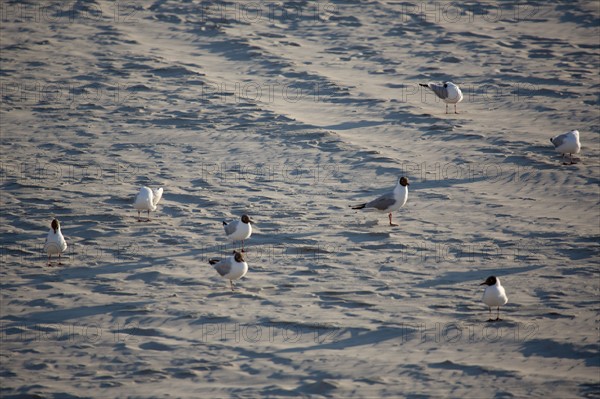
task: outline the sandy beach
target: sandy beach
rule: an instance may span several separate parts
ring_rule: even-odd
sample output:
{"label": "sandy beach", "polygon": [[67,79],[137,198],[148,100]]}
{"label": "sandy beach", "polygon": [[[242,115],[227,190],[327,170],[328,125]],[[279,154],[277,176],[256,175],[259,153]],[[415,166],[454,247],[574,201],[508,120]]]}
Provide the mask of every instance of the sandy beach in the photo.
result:
{"label": "sandy beach", "polygon": [[[1,94],[0,398],[600,398],[599,311],[600,221],[599,3],[590,1],[570,1],[557,4],[492,2],[475,3],[358,1],[292,2],[173,1],[10,2],[0,1]],[[244,213],[256,221],[245,247],[249,271],[233,292],[207,261],[224,257],[241,246],[226,239],[221,221],[237,219]],[[393,189],[400,175],[410,179],[408,202],[392,216],[398,227],[389,226],[387,214],[350,209]],[[481,284],[491,274],[500,277],[508,297],[499,322],[489,323]],[[164,187],[164,194],[149,222],[138,222],[132,203],[141,186]],[[43,244],[53,218],[59,219],[68,247],[60,265],[48,266]],[[457,82],[465,96],[456,113],[445,114],[445,103],[418,83]],[[574,129],[579,129],[582,147],[575,164],[565,164],[548,139]]]}

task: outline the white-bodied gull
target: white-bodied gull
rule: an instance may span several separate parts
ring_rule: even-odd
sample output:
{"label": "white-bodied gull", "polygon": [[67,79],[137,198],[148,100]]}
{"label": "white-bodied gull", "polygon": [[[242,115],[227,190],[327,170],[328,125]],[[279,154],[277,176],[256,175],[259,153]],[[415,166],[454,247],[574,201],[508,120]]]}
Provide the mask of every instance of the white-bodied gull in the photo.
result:
{"label": "white-bodied gull", "polygon": [[463,100],[463,96],[462,92],[459,87],[455,84],[451,82],[446,82],[443,84],[430,83],[426,84],[418,84],[421,86],[426,87],[430,89],[435,93],[437,97],[443,100],[446,104],[446,114],[448,114],[448,104],[454,104],[454,108],[455,114],[458,114],[457,109],[457,104]]}
{"label": "white-bodied gull", "polygon": [[242,246],[242,252],[244,252],[244,241],[250,237],[252,233],[252,226],[251,226],[254,222],[248,215],[244,214],[241,218],[241,220],[232,221],[228,223],[224,220],[223,223],[224,230],[228,238],[233,241],[237,241],[241,240]]}
{"label": "white-bodied gull", "polygon": [[369,202],[358,205],[352,206],[352,209],[373,209],[379,212],[388,213],[390,226],[398,226],[392,223],[392,213],[404,206],[407,201],[408,195],[408,189],[409,183],[407,177],[401,177],[398,181],[393,191],[385,194]]}
{"label": "white-bodied gull", "polygon": [[234,289],[233,280],[237,280],[243,277],[248,272],[248,265],[245,261],[242,253],[237,251],[233,251],[233,255],[221,260],[222,259],[209,259],[209,262],[222,278],[229,279],[232,292]]}
{"label": "white-bodied gull", "polygon": [[[489,276],[484,283],[479,284],[488,286],[485,288],[482,300],[488,306],[489,310],[490,319],[487,321],[502,321],[499,317],[499,306],[505,305],[508,301],[504,288],[501,284],[499,278],[494,276]],[[497,318],[494,320],[491,315],[491,307],[497,307]]]}
{"label": "white-bodied gull", "polygon": [[58,255],[58,265],[62,265],[61,260],[61,255],[67,248],[67,244],[65,239],[61,231],[59,222],[56,218],[51,223],[51,227],[49,231],[45,242],[44,249],[48,255],[48,266],[51,266],[51,255]]}
{"label": "white-bodied gull", "polygon": [[581,146],[579,138],[579,134],[578,130],[572,130],[572,131],[558,135],[554,137],[550,138],[550,140],[554,146],[556,151],[562,154],[563,158],[567,152],[570,156],[570,164],[574,164],[573,159],[573,154],[576,154],[580,152]]}
{"label": "white-bodied gull", "polygon": [[147,211],[148,215],[148,219],[145,221],[150,221],[150,211],[154,211],[157,209],[157,205],[162,197],[163,192],[163,188],[151,189],[145,186],[140,189],[140,190],[136,197],[134,204],[134,208],[138,211],[138,222],[142,221],[141,220],[140,211]]}

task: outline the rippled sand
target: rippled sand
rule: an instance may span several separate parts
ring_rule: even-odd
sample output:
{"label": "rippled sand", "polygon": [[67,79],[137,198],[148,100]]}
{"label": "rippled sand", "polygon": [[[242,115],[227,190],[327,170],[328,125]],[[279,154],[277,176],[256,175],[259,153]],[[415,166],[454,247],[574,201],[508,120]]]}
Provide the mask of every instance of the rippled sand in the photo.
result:
{"label": "rippled sand", "polygon": [[[598,338],[598,275],[599,255],[598,4],[581,1],[561,5],[485,3],[456,7],[446,3],[392,2],[299,2],[295,3],[193,2],[167,0],[137,3],[92,2],[87,6],[2,3],[1,46],[2,239],[1,296],[1,397],[48,397],[433,397],[596,397],[600,396]],[[257,223],[246,247],[250,270],[233,294],[208,263],[209,258],[228,255],[237,245],[226,242],[220,221],[249,213]],[[410,178],[409,202],[393,217],[401,226],[389,228],[386,215],[354,211],[348,207],[391,189],[400,174]],[[488,324],[480,285],[490,275],[500,276],[510,302],[500,310],[503,322]],[[47,267],[42,247],[52,217],[59,218],[69,245],[62,267]],[[465,97],[456,114],[444,114],[444,104],[417,84],[448,79],[460,85]],[[563,165],[548,138],[573,129],[580,130],[583,147],[576,165]],[[140,186],[164,187],[163,198],[149,223],[139,223],[132,202]]]}

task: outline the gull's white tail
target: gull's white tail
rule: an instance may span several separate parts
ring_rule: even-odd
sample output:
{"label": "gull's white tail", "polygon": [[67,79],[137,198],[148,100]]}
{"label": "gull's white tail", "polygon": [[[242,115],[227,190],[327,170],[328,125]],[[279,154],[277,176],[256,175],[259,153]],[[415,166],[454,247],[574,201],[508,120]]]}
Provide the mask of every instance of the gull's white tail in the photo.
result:
{"label": "gull's white tail", "polygon": [[153,193],[153,199],[152,201],[154,206],[156,206],[159,202],[162,197],[163,192],[163,188],[161,187],[157,189],[152,189]]}

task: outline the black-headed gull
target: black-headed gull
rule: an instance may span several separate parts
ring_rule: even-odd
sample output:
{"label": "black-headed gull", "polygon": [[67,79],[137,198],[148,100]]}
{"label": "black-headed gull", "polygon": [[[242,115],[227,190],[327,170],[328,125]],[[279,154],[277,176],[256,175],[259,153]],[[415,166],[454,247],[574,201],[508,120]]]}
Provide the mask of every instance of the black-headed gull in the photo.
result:
{"label": "black-headed gull", "polygon": [[358,205],[352,206],[352,209],[368,209],[372,208],[379,212],[388,213],[390,226],[398,226],[392,223],[392,213],[404,206],[407,201],[408,195],[408,189],[409,183],[407,177],[401,177],[398,181],[393,191],[385,194],[372,201]]}
{"label": "black-headed gull", "polygon": [[222,278],[229,279],[232,292],[234,289],[233,280],[237,280],[243,277],[248,272],[248,265],[245,261],[242,253],[237,251],[233,251],[233,255],[221,260],[222,259],[209,259],[209,262]]}
{"label": "black-headed gull", "polygon": [[451,82],[446,82],[443,84],[436,84],[434,83],[422,84],[419,85],[431,89],[435,93],[437,97],[443,100],[446,104],[446,114],[448,114],[448,104],[454,104],[454,110],[457,115],[457,104],[463,100],[463,96],[462,92],[459,87],[455,84]]}
{"label": "black-headed gull", "polygon": [[244,252],[244,241],[250,237],[252,233],[252,228],[251,224],[255,223],[248,215],[244,214],[241,218],[241,220],[238,220],[229,222],[223,221],[223,226],[226,234],[229,239],[233,241],[237,241],[241,240],[242,244],[242,252]]}
{"label": "black-headed gull", "polygon": [[59,222],[56,218],[51,223],[51,227],[48,233],[45,243],[44,248],[48,255],[48,266],[51,266],[51,256],[57,254],[59,259],[58,265],[62,265],[61,260],[61,255],[67,248],[67,244],[65,239],[61,231]]}
{"label": "black-headed gull", "polygon": [[151,189],[145,186],[142,187],[137,195],[133,206],[138,212],[138,222],[141,221],[140,216],[140,211],[147,211],[148,215],[147,221],[150,221],[150,216],[149,218],[150,211],[156,211],[158,203],[162,197],[163,192],[163,188]]}
{"label": "black-headed gull", "polygon": [[574,164],[573,159],[573,154],[576,154],[580,152],[581,146],[579,138],[579,134],[578,130],[572,130],[572,131],[558,135],[554,137],[550,138],[550,140],[554,146],[556,151],[562,154],[563,158],[567,152],[570,156],[570,164]]}
{"label": "black-headed gull", "polygon": [[[488,321],[500,321],[499,314],[499,306],[505,305],[508,301],[504,288],[501,284],[499,278],[494,276],[489,276],[484,283],[479,284],[488,286],[485,288],[482,300],[488,306],[489,310],[490,318]],[[497,307],[497,318],[494,320],[491,315],[491,307]]]}

